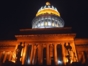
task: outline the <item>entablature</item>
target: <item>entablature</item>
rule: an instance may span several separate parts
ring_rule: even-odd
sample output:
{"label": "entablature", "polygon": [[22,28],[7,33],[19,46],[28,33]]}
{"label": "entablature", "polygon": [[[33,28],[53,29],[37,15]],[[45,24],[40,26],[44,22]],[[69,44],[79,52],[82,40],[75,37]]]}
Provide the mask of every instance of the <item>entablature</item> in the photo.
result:
{"label": "entablature", "polygon": [[65,40],[74,40],[76,34],[74,33],[70,34],[42,34],[30,35],[16,35],[14,36],[18,39],[16,40],[23,40],[36,41],[52,41]]}
{"label": "entablature", "polygon": [[76,38],[74,41],[76,45],[88,45],[88,38]]}

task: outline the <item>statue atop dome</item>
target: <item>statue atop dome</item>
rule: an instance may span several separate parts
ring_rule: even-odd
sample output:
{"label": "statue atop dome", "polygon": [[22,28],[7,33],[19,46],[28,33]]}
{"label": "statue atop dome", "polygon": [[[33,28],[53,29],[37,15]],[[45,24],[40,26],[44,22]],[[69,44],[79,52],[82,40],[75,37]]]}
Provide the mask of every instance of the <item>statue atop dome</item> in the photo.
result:
{"label": "statue atop dome", "polygon": [[50,2],[46,2],[47,7],[49,4],[50,6]]}

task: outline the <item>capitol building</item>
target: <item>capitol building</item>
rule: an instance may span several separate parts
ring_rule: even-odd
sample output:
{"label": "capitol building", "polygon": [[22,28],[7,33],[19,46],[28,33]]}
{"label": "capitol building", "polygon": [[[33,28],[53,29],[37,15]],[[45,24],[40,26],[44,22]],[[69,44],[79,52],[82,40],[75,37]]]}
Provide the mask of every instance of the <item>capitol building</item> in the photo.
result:
{"label": "capitol building", "polygon": [[18,34],[16,34],[13,36],[17,39],[13,40],[1,40],[0,43],[0,64],[2,64],[6,62],[8,60],[10,62],[15,63],[19,63],[23,65],[54,65],[59,65],[57,66],[71,64],[77,62],[79,62],[83,64],[87,62],[88,62],[88,39],[86,38],[82,38],[76,37],[76,33],[72,32],[71,27],[64,27],[65,23],[65,22],[61,17],[61,15],[57,9],[57,8],[52,5],[48,2],[46,2],[45,6],[42,6],[38,11],[36,14],[35,18],[32,21],[32,28],[30,29],[20,29]]}

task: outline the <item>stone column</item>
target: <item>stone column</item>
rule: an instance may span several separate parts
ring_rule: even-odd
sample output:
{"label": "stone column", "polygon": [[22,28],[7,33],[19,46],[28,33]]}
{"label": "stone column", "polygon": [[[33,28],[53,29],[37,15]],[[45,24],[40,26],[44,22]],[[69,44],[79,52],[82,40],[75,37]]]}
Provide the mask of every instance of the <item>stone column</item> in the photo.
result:
{"label": "stone column", "polygon": [[17,43],[15,47],[15,48],[12,54],[12,61],[15,62],[16,62],[16,53],[18,45]]}
{"label": "stone column", "polygon": [[62,47],[62,51],[63,57],[63,63],[66,64],[65,52],[65,49],[64,44],[66,43],[61,43]]}
{"label": "stone column", "polygon": [[47,65],[50,65],[50,59],[49,55],[50,57],[49,52],[49,44],[46,44],[47,48],[47,54],[46,52],[47,56]]}
{"label": "stone column", "polygon": [[3,60],[1,63],[2,53],[1,51],[0,53],[0,66],[2,66],[2,64]]}
{"label": "stone column", "polygon": [[5,54],[3,61],[3,64],[6,60],[6,58],[7,54]]}
{"label": "stone column", "polygon": [[55,65],[57,65],[57,46],[56,48],[57,44],[54,44],[54,57]]}
{"label": "stone column", "polygon": [[1,57],[2,53],[0,51],[0,64],[1,62]]}
{"label": "stone column", "polygon": [[32,44],[31,52],[30,59],[30,64],[32,64],[34,54],[33,56],[33,53],[34,52],[33,49],[34,49],[33,46],[35,45]]}
{"label": "stone column", "polygon": [[32,60],[33,58],[32,62],[33,66],[35,64],[35,60],[36,54],[35,56],[36,52],[36,47],[37,49],[36,45],[33,45],[33,53]]}
{"label": "stone column", "polygon": [[26,52],[27,48],[27,44],[25,42],[25,47],[21,50],[23,50],[22,55],[22,66],[25,62]]}
{"label": "stone column", "polygon": [[77,62],[78,62],[78,59],[76,50],[74,41],[72,42],[71,43],[71,44],[73,52],[75,52],[75,54],[76,58],[72,61]]}
{"label": "stone column", "polygon": [[2,53],[0,51],[0,66],[2,66],[1,63],[2,65],[1,58]]}
{"label": "stone column", "polygon": [[40,66],[43,62],[43,49],[42,44],[39,44],[38,47],[38,63]]}
{"label": "stone column", "polygon": [[10,52],[9,62],[10,61],[12,60],[12,52]]}
{"label": "stone column", "polygon": [[32,50],[32,55],[31,64],[34,64],[34,44],[31,46],[33,47]]}

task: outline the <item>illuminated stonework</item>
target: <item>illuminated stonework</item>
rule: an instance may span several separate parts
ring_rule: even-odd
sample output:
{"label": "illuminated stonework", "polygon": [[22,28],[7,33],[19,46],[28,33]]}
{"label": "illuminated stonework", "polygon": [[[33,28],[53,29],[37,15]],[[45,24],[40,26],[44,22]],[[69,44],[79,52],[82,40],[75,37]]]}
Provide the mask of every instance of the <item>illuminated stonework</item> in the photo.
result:
{"label": "illuminated stonework", "polygon": [[40,8],[37,13],[35,18],[33,19],[32,24],[32,28],[54,28],[57,27],[55,28],[60,27],[64,27],[64,22],[62,18],[61,19],[60,14],[57,9],[53,6],[51,6],[49,2],[48,3],[47,1],[45,6]]}
{"label": "illuminated stonework", "polygon": [[[36,16],[34,20],[33,19],[33,23],[32,28],[48,28],[46,29],[20,29],[18,33],[14,35],[13,35],[15,39],[7,40],[0,40],[0,66],[2,66],[3,62],[4,63],[10,62],[8,64],[8,66],[15,66],[15,65],[20,63],[21,64],[25,66],[26,65],[30,66],[32,65],[36,65],[37,63],[37,66],[40,65],[46,66],[48,65],[52,66],[50,65],[57,66],[76,66],[79,64],[75,65],[73,64],[76,63],[80,62],[82,64],[86,64],[88,63],[88,38],[84,39],[85,38],[78,38],[76,37],[76,33],[75,33],[71,31],[71,27],[63,27],[64,24],[63,20],[59,16],[52,14],[43,14],[45,15],[40,15]],[[51,4],[48,2],[45,4],[48,6]],[[54,28],[56,27],[61,27],[63,28]],[[87,66],[88,66],[88,65],[85,65]],[[74,65],[71,65],[72,64]]]}
{"label": "illuminated stonework", "polygon": [[40,8],[37,13],[36,16],[47,14],[53,14],[59,16],[60,16],[60,14],[57,9],[57,7],[56,9],[53,5],[52,7],[49,2],[48,3],[47,1],[45,6]]}

